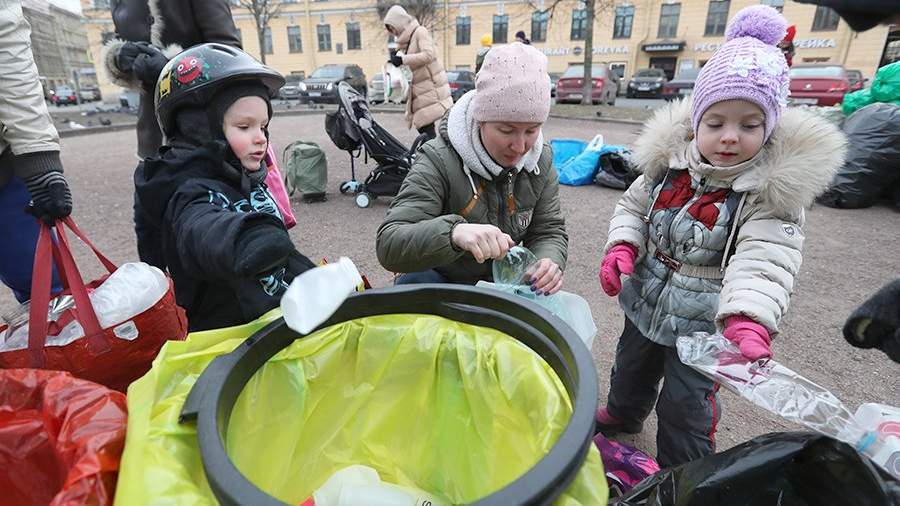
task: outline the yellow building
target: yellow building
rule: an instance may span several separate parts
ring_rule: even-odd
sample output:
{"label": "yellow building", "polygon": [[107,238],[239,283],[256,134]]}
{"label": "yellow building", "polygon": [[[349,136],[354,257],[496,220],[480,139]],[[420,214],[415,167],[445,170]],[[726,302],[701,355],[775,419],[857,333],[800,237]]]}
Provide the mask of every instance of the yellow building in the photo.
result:
{"label": "yellow building", "polygon": [[[797,29],[795,64],[806,62],[830,62],[861,70],[870,79],[881,61],[891,29],[883,25],[861,33],[854,31],[830,9],[781,0],[598,0],[597,4],[610,4],[595,15],[593,61],[608,63],[627,79],[635,70],[652,66],[665,69],[670,76],[680,69],[701,67],[724,40],[725,23],[745,6],[763,3],[777,7]],[[523,30],[535,46],[548,55],[550,72],[563,72],[569,65],[583,62],[584,36],[587,22],[582,3],[575,0],[565,0],[555,3],[551,0],[437,0],[431,30],[445,68],[473,69],[482,34],[493,34],[495,43],[512,42],[516,31]],[[387,58],[388,36],[379,17],[375,0],[282,0],[278,17],[272,19],[264,41],[266,62],[283,73],[308,75],[320,65],[331,63],[354,63],[360,65],[369,79],[378,72]],[[82,0],[92,53],[99,67],[101,43],[114,35],[106,0]],[[253,18],[245,9],[234,5],[233,13],[245,50],[259,58],[260,46]],[[101,67],[97,68],[98,78],[105,87],[104,96],[117,96]],[[540,11],[553,5],[554,11]]]}

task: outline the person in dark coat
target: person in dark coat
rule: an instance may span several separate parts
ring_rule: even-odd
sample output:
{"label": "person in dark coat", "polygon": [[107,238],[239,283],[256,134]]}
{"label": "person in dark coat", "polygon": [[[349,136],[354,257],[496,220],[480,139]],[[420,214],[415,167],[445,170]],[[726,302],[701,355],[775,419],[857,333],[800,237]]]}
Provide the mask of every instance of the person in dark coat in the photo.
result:
{"label": "person in dark coat", "polygon": [[[241,48],[240,36],[233,20],[228,0],[111,0],[110,6],[116,37],[105,44],[102,58],[106,71],[113,83],[126,88],[140,90],[137,127],[138,159],[155,156],[164,140],[155,115],[153,93],[160,71],[170,58],[184,49],[206,42],[215,42]],[[159,234],[137,210],[139,205],[135,194],[135,228],[139,258],[145,262],[165,270],[166,266],[162,257]]]}
{"label": "person in dark coat", "polygon": [[264,159],[268,142],[268,123],[272,114],[270,100],[284,83],[283,77],[242,51],[218,44],[202,44],[177,55],[162,71],[157,91],[157,115],[168,141],[156,157],[147,158],[139,165],[134,182],[147,219],[161,231],[162,256],[174,281],[177,303],[186,310],[191,332],[248,323],[277,306],[292,278],[315,266],[294,248],[276,204],[265,184]]}

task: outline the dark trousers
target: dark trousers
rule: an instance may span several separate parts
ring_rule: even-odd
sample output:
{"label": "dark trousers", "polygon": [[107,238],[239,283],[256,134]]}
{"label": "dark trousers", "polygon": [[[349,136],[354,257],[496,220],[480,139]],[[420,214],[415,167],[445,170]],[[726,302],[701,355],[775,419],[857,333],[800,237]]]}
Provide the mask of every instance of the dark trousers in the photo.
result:
{"label": "dark trousers", "polygon": [[[664,467],[670,467],[715,453],[715,430],[721,413],[716,393],[719,385],[680,361],[675,348],[658,344],[644,337],[631,321],[626,318],[624,329],[617,346],[615,360],[610,379],[610,390],[607,405],[610,415],[625,422],[643,422],[649,414],[655,403],[658,417],[657,447],[659,464]],[[659,383],[662,378],[662,389],[658,392]]]}
{"label": "dark trousers", "polygon": [[[162,245],[162,234],[159,228],[152,223],[146,216],[145,212],[139,202],[137,191],[134,192],[134,221],[137,244],[138,257],[141,261],[165,271],[166,267]],[[135,174],[137,177],[141,167],[139,164]]]}
{"label": "dark trousers", "polygon": [[408,284],[437,283],[449,283],[449,280],[435,270],[431,270],[402,274],[396,278],[395,285]]}

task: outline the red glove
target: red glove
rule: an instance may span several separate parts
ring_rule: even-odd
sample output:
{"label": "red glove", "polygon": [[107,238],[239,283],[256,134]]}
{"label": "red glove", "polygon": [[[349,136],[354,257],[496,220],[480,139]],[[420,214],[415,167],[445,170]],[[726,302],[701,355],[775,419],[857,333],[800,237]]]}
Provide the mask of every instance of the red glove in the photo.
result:
{"label": "red glove", "polygon": [[747,317],[742,315],[737,315],[727,318],[725,328],[723,333],[724,337],[739,347],[742,355],[750,361],[756,361],[763,358],[771,358],[772,354],[770,347],[770,337],[766,328]]}
{"label": "red glove", "polygon": [[622,274],[631,275],[634,269],[634,261],[637,256],[638,249],[632,245],[623,243],[616,245],[609,249],[602,262],[599,276],[602,289],[608,296],[617,296],[621,289],[621,282],[620,277]]}

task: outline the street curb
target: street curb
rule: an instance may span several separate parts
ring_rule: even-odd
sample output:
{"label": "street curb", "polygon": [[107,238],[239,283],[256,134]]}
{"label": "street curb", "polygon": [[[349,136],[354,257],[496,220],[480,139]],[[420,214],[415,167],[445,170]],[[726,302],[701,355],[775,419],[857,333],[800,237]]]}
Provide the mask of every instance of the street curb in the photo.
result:
{"label": "street curb", "polygon": [[[137,123],[124,123],[106,126],[88,127],[81,129],[76,129],[58,130],[59,137],[64,138],[117,131],[123,130],[134,129]],[[296,110],[278,110],[274,111],[274,116],[293,116],[322,115],[330,111],[330,109],[323,109],[307,110],[300,109]],[[405,112],[403,109],[379,109],[369,109],[374,113],[401,114]]]}
{"label": "street curb", "polygon": [[644,124],[644,121],[622,119],[601,117],[579,117],[554,114],[550,114],[549,117],[555,119],[578,120],[598,122],[616,123],[639,126]]}

